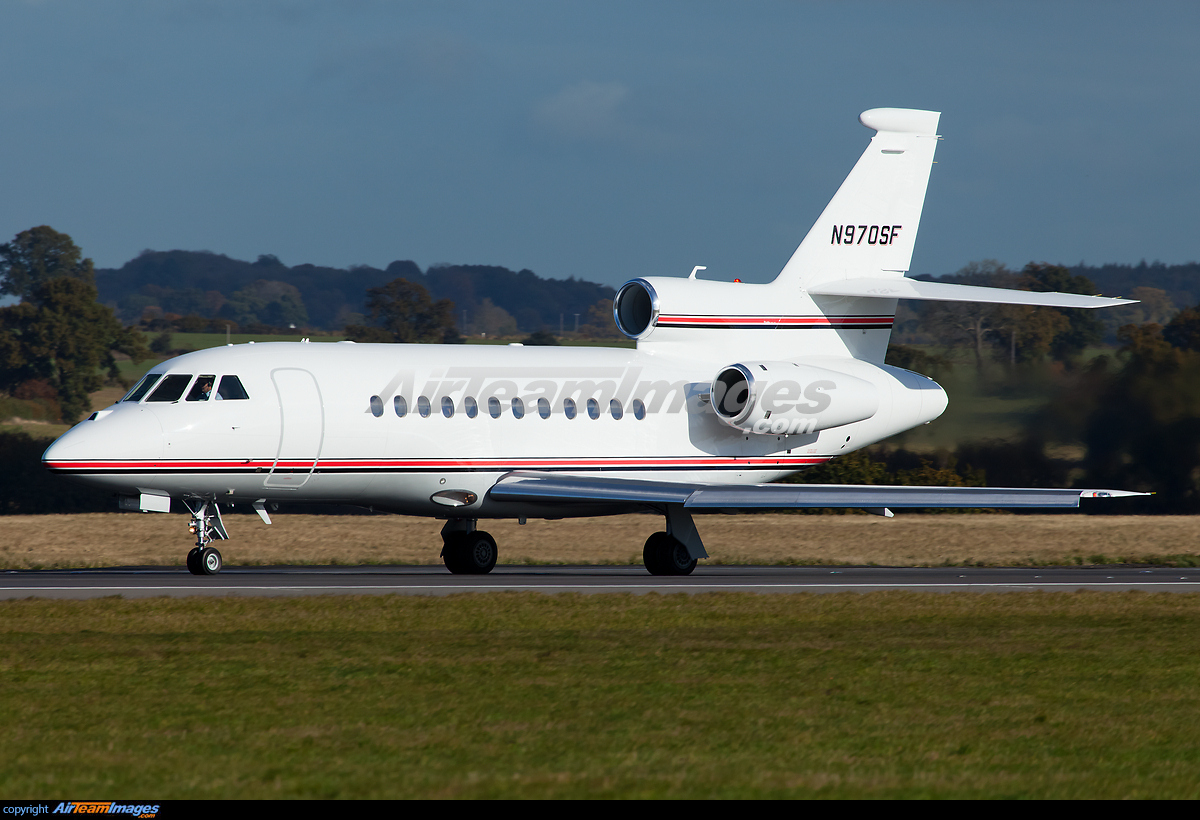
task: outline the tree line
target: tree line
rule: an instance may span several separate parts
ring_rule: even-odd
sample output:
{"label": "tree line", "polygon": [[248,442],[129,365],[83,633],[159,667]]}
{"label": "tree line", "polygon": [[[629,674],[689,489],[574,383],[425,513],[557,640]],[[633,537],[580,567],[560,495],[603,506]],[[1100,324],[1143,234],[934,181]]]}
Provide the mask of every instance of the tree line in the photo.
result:
{"label": "tree line", "polygon": [[252,333],[280,327],[340,333],[344,327],[371,323],[367,293],[401,279],[425,290],[435,303],[446,298],[454,303],[453,317],[458,333],[469,336],[510,336],[542,330],[596,335],[610,332],[612,322],[595,323],[597,309],[614,296],[612,287],[570,278],[565,280],[543,279],[530,270],[513,271],[496,265],[435,265],[423,270],[412,261],[394,261],[383,269],[363,265],[342,269],[303,264],[289,267],[272,255],[262,255],[251,263],[208,252],[178,251],[146,251],[120,268],[97,270],[100,297],[126,324],[138,324],[151,330],[224,330],[227,323]]}

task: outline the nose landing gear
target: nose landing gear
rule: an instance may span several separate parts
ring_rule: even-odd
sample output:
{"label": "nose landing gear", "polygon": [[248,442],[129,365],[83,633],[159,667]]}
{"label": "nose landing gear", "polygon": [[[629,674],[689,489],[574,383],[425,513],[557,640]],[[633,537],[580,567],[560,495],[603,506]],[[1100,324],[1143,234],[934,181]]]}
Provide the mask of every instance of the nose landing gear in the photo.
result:
{"label": "nose landing gear", "polygon": [[228,535],[222,522],[218,505],[214,502],[184,499],[184,503],[191,513],[188,531],[197,536],[196,545],[187,555],[186,566],[192,575],[214,575],[220,572],[223,566],[223,562],[220,552],[209,544],[214,540],[228,540]]}

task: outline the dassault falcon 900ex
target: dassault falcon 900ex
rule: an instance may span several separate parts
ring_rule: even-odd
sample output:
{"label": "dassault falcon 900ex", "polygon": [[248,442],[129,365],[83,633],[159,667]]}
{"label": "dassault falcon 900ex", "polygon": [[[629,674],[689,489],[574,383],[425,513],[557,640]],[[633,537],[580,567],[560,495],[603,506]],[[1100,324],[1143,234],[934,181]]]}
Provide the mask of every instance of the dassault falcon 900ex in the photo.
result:
{"label": "dassault falcon 900ex", "polygon": [[894,507],[1068,507],[1085,497],[1127,495],[1121,491],[765,484],[937,418],[948,405],[943,388],[925,376],[883,364],[899,298],[1095,309],[1127,300],[934,283],[906,278],[936,147],[939,112],[873,108],[859,119],[877,134],[775,281],[759,285],[688,278],[638,277],[620,287],[613,304],[615,324],[638,345],[630,349],[330,343],[254,343],[191,352],[156,365],[122,400],[82,421],[51,445],[42,458],[48,469],[117,493],[120,509],[168,512],[173,499],[187,506],[196,542],[186,562],[194,574],[216,574],[223,562],[212,541],[227,538],[220,505],[253,507],[265,523],[278,502],[327,502],[444,519],[442,560],[453,573],[488,573],[497,562],[497,542],[476,525],[481,519],[586,516],[651,511],[665,516],[665,529],[644,544],[644,565],[654,575],[687,575],[707,555],[691,514],[756,508],[855,507],[890,516]]}

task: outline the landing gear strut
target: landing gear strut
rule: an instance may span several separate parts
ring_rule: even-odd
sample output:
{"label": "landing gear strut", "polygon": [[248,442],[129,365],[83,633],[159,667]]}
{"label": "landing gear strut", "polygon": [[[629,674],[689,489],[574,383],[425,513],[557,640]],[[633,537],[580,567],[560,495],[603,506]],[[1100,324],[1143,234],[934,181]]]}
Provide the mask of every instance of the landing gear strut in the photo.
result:
{"label": "landing gear strut", "polygon": [[222,556],[217,549],[208,545],[215,539],[227,540],[228,536],[220,516],[219,508],[215,502],[206,502],[202,500],[184,500],[191,514],[188,530],[197,537],[196,546],[187,554],[186,565],[192,575],[214,575],[220,572],[223,566]]}
{"label": "landing gear strut", "polygon": [[497,543],[490,534],[475,529],[476,519],[449,519],[442,529],[443,545],[442,556],[447,569],[454,574],[487,574],[494,568],[498,555]]}
{"label": "landing gear strut", "polygon": [[685,576],[691,574],[697,564],[697,559],[708,557],[690,514],[682,504],[668,504],[665,509],[667,531],[654,533],[646,541],[643,552],[644,566],[653,575],[664,575]]}

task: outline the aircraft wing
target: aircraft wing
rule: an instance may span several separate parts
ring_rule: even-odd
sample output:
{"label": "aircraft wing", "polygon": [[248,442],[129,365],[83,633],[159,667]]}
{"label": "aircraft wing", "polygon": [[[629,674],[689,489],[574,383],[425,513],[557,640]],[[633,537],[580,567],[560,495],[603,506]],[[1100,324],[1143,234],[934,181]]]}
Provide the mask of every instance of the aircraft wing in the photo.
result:
{"label": "aircraft wing", "polygon": [[884,278],[869,277],[830,281],[811,287],[808,292],[813,295],[827,295],[939,301],[952,301],[1074,308],[1099,308],[1136,303],[1134,300],[1055,292],[1038,292],[924,281],[904,277]]}
{"label": "aircraft wing", "polygon": [[1121,497],[1147,494],[1118,490],[860,485],[785,484],[723,485],[681,482],[649,481],[600,476],[587,476],[530,471],[509,473],[490,489],[489,495],[496,500],[577,503],[617,502],[656,505],[681,505],[693,511],[729,509],[840,508],[860,508],[883,511],[887,508],[1054,508],[1077,507],[1082,497]]}

